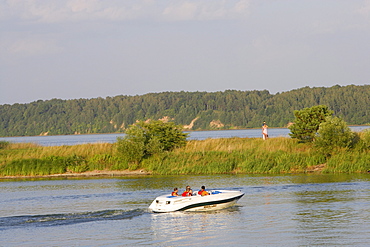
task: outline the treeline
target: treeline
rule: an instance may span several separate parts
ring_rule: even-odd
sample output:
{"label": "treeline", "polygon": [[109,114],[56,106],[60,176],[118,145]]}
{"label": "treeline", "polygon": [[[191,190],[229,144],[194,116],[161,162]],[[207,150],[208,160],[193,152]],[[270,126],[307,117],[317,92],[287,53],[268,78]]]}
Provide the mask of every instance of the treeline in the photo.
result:
{"label": "treeline", "polygon": [[353,85],[347,86],[341,86],[337,85],[329,88],[319,87],[313,88],[307,87],[281,93],[271,94],[266,90],[260,91],[247,91],[227,90],[223,92],[173,92],[151,93],[139,96],[119,96],[103,98],[67,100],[55,99],[45,101],[41,100],[26,104],[0,105],[0,136],[17,136],[46,134],[50,135],[69,134],[102,133],[122,132],[135,122],[150,119],[166,119],[180,125],[184,125],[188,130],[200,130],[246,128],[260,127],[263,120],[271,127],[285,127],[294,120],[293,111],[316,105],[326,105],[334,111],[334,115],[340,117],[349,125],[370,124],[370,85],[358,86]]}

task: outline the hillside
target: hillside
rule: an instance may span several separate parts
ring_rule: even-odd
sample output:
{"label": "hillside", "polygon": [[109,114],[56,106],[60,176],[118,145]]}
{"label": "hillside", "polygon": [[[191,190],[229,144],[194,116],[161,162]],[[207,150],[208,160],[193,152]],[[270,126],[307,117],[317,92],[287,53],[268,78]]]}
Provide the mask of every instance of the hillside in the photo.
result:
{"label": "hillside", "polygon": [[171,92],[153,93],[137,96],[119,96],[103,98],[66,100],[54,99],[45,101],[41,100],[26,104],[0,105],[0,136],[48,135],[122,132],[130,125],[138,120],[157,119],[168,120],[183,125],[190,130],[228,129],[239,128],[247,128],[260,127],[262,121],[266,121],[270,127],[285,127],[294,119],[293,111],[312,106],[323,104],[329,106],[336,116],[342,117],[348,124],[359,125],[370,123],[370,85],[359,86],[351,85],[342,87],[337,85],[329,88],[319,87],[312,88],[308,87],[298,89],[273,95],[266,90],[260,91],[247,91],[227,90],[223,92]]}

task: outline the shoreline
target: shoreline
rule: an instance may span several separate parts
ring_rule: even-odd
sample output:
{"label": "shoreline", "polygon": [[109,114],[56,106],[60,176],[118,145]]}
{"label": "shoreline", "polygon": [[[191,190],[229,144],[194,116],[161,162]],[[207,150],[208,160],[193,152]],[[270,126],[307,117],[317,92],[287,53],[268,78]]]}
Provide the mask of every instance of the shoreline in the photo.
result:
{"label": "shoreline", "polygon": [[[90,171],[79,173],[72,173],[72,172],[60,174],[41,175],[17,176],[0,176],[0,180],[3,179],[9,179],[32,178],[73,178],[71,177],[78,178],[103,177],[109,177],[132,176],[143,176],[152,175],[152,173],[144,170],[145,169],[141,169],[137,170],[121,170],[123,171],[115,170],[98,170]],[[311,166],[307,168],[307,169],[304,173],[320,173],[326,166],[326,164],[321,164],[319,165]]]}
{"label": "shoreline", "polygon": [[0,176],[0,179],[9,179],[28,178],[60,178],[77,177],[75,178],[81,177],[85,178],[92,177],[111,177],[128,176],[132,176],[143,175],[144,176],[153,174],[150,172],[148,172],[142,169],[138,169],[140,170],[129,171],[131,170],[125,170],[121,171],[117,170],[101,170],[89,171],[81,173],[65,173],[59,174],[41,175],[19,176]]}

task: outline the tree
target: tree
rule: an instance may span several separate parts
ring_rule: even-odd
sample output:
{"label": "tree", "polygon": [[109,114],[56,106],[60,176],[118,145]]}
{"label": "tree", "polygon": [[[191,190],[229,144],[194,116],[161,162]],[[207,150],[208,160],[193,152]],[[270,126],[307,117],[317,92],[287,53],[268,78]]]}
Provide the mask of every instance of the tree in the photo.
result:
{"label": "tree", "polygon": [[117,151],[122,154],[125,159],[129,162],[134,162],[139,163],[143,158],[166,151],[171,151],[176,148],[186,145],[186,139],[188,134],[182,132],[182,126],[176,125],[172,122],[153,121],[147,122],[142,121],[132,125],[127,129],[125,137],[121,138],[122,137],[117,138]]}
{"label": "tree", "polygon": [[332,117],[330,116],[326,118],[326,121],[320,124],[317,136],[314,142],[315,147],[316,147],[328,154],[331,154],[335,149],[340,148],[352,148],[357,141],[358,137],[354,132],[352,132],[345,122],[345,121],[337,117]]}
{"label": "tree", "polygon": [[310,108],[306,108],[299,110],[294,111],[295,120],[293,125],[289,126],[291,132],[289,135],[293,138],[298,139],[303,142],[312,142],[319,128],[319,125],[323,122],[325,122],[326,117],[333,115],[333,111],[329,110],[327,106],[323,105],[317,105],[319,106],[314,106]]}
{"label": "tree", "polygon": [[259,127],[262,119],[268,122],[270,127],[283,127],[294,118],[293,111],[316,105],[326,105],[334,112],[335,116],[340,117],[349,124],[356,125],[370,124],[370,85],[358,86],[352,85],[342,87],[338,85],[330,88],[318,87],[313,88],[307,87],[273,95],[266,90],[262,91],[249,91],[227,90],[223,92],[168,92],[131,96],[117,96],[104,98],[63,100],[59,99],[45,100],[40,100],[26,104],[0,105],[0,136],[11,136],[38,135],[43,132],[52,135],[58,134],[89,133],[103,133],[122,132],[137,121],[152,119],[157,120],[168,116],[175,124],[188,125],[193,119],[198,118],[192,129],[208,130],[213,128],[209,123],[219,119],[224,125],[223,129]]}
{"label": "tree", "polygon": [[132,163],[132,162],[139,163],[145,155],[145,139],[144,132],[140,130],[140,129],[133,125],[126,132],[126,136],[124,137],[119,137],[118,136],[116,146],[117,144],[117,149],[118,153],[120,153],[127,162]]}

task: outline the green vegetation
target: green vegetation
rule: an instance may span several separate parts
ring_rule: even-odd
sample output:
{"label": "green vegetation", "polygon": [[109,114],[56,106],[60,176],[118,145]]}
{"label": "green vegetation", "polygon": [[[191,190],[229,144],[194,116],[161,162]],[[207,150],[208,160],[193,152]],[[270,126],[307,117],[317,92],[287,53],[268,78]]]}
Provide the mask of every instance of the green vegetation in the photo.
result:
{"label": "green vegetation", "polygon": [[368,129],[363,132],[363,136],[362,137],[357,145],[362,150],[366,150],[370,149],[370,130]]}
{"label": "green vegetation", "polygon": [[124,163],[120,161],[120,158],[112,155],[112,144],[87,144],[71,146],[64,146],[44,147],[29,143],[19,143],[15,144],[10,144],[5,148],[0,150],[0,176],[32,176],[47,175],[65,173],[76,173],[93,170],[100,170],[109,169],[113,170],[128,169],[128,165],[123,165]]}
{"label": "green vegetation", "polygon": [[1,167],[2,173],[4,175],[10,176],[23,175],[35,176],[40,175],[60,174],[65,173],[68,171],[77,172],[83,172],[87,170],[87,167],[82,157],[75,156],[67,157],[50,156],[45,158],[37,159],[33,158],[20,160],[14,160],[5,165]]}
{"label": "green vegetation", "polygon": [[124,138],[118,138],[116,144],[90,144],[56,147],[44,147],[31,144],[11,144],[7,142],[0,142],[0,176],[35,176],[56,174],[75,173],[98,170],[127,170],[143,169],[154,174],[210,174],[233,173],[260,173],[264,174],[291,173],[301,173],[319,170],[330,173],[344,172],[349,173],[370,171],[370,130],[359,133],[352,132],[342,118],[329,116],[333,113],[324,104],[295,112],[296,122],[291,129],[293,138],[273,138],[266,140],[254,138],[232,138],[210,139],[199,141],[186,141],[187,134],[182,133],[182,127],[172,122],[153,121],[139,122],[129,127]]}
{"label": "green vegetation", "polygon": [[351,149],[355,146],[358,141],[359,143],[359,137],[356,133],[352,132],[343,120],[337,117],[327,117],[324,122],[321,123],[318,132],[317,136],[314,142],[315,146],[323,153],[327,155],[331,155],[333,153],[338,151],[338,149],[342,149],[346,150]]}
{"label": "green vegetation", "polygon": [[155,174],[208,174],[241,173],[277,174],[282,173],[304,173],[314,171],[318,166],[324,173],[364,173],[370,170],[370,153],[369,142],[370,132],[366,131],[359,134],[359,141],[350,149],[338,149],[329,156],[319,152],[313,143],[301,143],[296,139],[282,137],[269,139],[265,141],[259,138],[225,138],[188,141],[185,146],[177,148],[171,151],[163,151],[142,159],[139,163],[131,163],[122,158],[117,144],[87,144],[71,146],[46,147],[29,144],[11,144],[5,148],[0,150],[0,176],[27,176],[46,175],[58,173],[76,173],[85,171],[104,170],[131,170],[142,169]]}
{"label": "green vegetation", "polygon": [[312,107],[294,111],[295,118],[294,123],[289,128],[291,132],[289,135],[293,138],[298,139],[303,142],[312,142],[315,138],[321,124],[325,122],[327,117],[332,115],[333,111],[329,110],[327,106],[323,105],[320,105]]}
{"label": "green vegetation", "polygon": [[10,143],[6,141],[0,141],[0,149],[7,148],[5,147],[9,146]]}
{"label": "green vegetation", "polygon": [[182,147],[186,145],[186,139],[188,134],[183,133],[182,126],[176,125],[172,122],[167,122],[167,123],[157,120],[158,121],[139,122],[131,126],[126,132],[125,137],[121,138],[122,137],[117,138],[117,149],[123,158],[125,160],[130,163],[133,162],[138,163],[142,161],[142,159],[152,156],[152,155],[162,153],[166,151],[171,151],[176,148]]}
{"label": "green vegetation", "polygon": [[186,129],[193,130],[224,129],[247,128],[260,127],[262,121],[266,121],[270,127],[285,127],[294,120],[293,111],[317,105],[325,105],[332,109],[335,116],[339,117],[351,125],[361,125],[370,123],[370,85],[358,86],[351,85],[346,87],[336,86],[328,88],[321,87],[313,88],[307,87],[273,95],[266,91],[243,91],[229,90],[222,92],[174,92],[152,93],[139,96],[120,96],[103,98],[67,100],[55,99],[45,101],[41,100],[27,104],[0,105],[0,136],[18,136],[47,134],[52,135],[86,133],[105,133],[122,132],[137,121],[156,120],[166,118],[178,125],[188,125]]}

